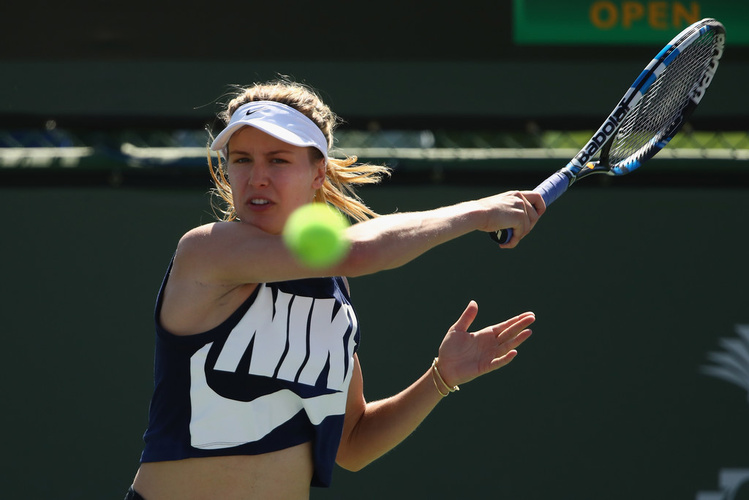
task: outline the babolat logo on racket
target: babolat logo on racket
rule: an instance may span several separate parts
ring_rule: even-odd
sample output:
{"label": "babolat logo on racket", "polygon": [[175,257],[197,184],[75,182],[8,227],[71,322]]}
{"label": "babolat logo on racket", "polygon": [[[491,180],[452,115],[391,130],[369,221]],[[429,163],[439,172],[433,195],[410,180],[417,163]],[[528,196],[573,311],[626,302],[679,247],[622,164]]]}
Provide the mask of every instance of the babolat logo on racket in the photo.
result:
{"label": "babolat logo on racket", "polygon": [[611,137],[618,129],[622,121],[630,109],[623,99],[616,109],[610,114],[608,118],[591,139],[583,150],[574,158],[573,163],[576,163],[578,167],[582,168],[601,148]]}
{"label": "babolat logo on racket", "polygon": [[708,87],[711,83],[717,69],[720,57],[722,56],[725,39],[725,35],[721,34],[716,35],[718,42],[714,50],[713,57],[709,62],[706,70],[695,89],[691,93],[690,98],[697,104],[700,102]]}

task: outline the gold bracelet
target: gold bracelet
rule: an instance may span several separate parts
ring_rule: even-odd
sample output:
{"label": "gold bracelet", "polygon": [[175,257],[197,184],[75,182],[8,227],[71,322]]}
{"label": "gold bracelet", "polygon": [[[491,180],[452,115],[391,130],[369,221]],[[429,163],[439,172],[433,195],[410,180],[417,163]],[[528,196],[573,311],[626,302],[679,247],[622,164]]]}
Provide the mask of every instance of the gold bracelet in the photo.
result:
{"label": "gold bracelet", "polygon": [[[438,359],[436,356],[433,361],[432,366],[434,372],[437,376],[442,384],[447,388],[449,392],[459,391],[460,389],[458,385],[452,387],[447,384],[442,377],[438,369],[437,364]],[[438,392],[442,393],[438,387]],[[435,379],[435,386],[437,386]],[[446,396],[447,394],[443,395]]]}
{"label": "gold bracelet", "polygon": [[433,376],[432,375],[432,379],[435,387],[437,391],[443,398],[449,395],[449,391],[448,393],[442,393],[438,385],[437,384],[436,378]]}

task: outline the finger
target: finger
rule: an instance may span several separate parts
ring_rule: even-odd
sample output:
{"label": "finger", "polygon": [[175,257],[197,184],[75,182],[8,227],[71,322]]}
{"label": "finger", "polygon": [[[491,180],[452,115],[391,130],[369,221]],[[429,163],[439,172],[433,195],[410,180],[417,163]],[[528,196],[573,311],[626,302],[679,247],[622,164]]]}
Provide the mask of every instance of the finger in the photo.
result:
{"label": "finger", "polygon": [[532,231],[541,216],[540,210],[542,212],[545,208],[543,200],[539,195],[533,196],[529,195],[526,199],[528,204],[526,210],[526,215],[528,222],[526,235]]}
{"label": "finger", "polygon": [[475,319],[477,315],[478,311],[478,306],[475,301],[471,300],[466,308],[459,318],[453,326],[453,330],[463,331],[467,331],[470,326]]}
{"label": "finger", "polygon": [[526,196],[526,198],[529,202],[534,208],[538,217],[540,217],[546,210],[546,205],[542,195],[533,191],[524,191],[522,194]]}
{"label": "finger", "polygon": [[513,228],[512,237],[508,241],[498,246],[502,249],[511,249],[516,247],[520,242],[523,238],[527,232],[524,228],[524,226],[517,226]]}
{"label": "finger", "polygon": [[511,239],[503,244],[499,244],[500,248],[506,249],[515,248],[525,236],[532,231],[539,219],[546,209],[546,205],[542,196],[538,193],[531,191],[526,191],[517,193],[523,203],[523,222],[516,227],[513,227],[513,235]]}
{"label": "finger", "polygon": [[489,365],[491,370],[495,370],[505,366],[511,362],[518,354],[517,348],[531,336],[532,332],[531,330],[525,329],[512,339],[501,346],[503,350],[507,349],[507,351],[502,355],[491,360]]}
{"label": "finger", "polygon": [[508,338],[500,339],[500,345],[502,350],[510,351],[516,349],[529,338],[532,334],[532,330],[526,329],[514,336]]}
{"label": "finger", "polygon": [[498,324],[491,326],[492,331],[498,336],[507,330],[514,329],[515,331],[519,331],[531,325],[536,320],[535,313],[531,312],[525,312]]}
{"label": "finger", "polygon": [[496,370],[505,366],[508,364],[517,356],[518,352],[516,350],[512,350],[501,356],[494,359],[490,362],[490,371]]}
{"label": "finger", "polygon": [[519,238],[517,237],[517,233],[513,231],[513,235],[511,239],[505,243],[498,245],[502,249],[511,249],[515,247],[516,247],[519,242]]}
{"label": "finger", "polygon": [[[529,203],[523,198],[524,203],[523,206],[523,220],[517,225],[512,227],[512,237],[506,243],[498,245],[503,249],[508,249],[515,248],[520,242],[531,230],[534,223],[530,216],[529,211]],[[534,210],[531,206],[530,210]]]}

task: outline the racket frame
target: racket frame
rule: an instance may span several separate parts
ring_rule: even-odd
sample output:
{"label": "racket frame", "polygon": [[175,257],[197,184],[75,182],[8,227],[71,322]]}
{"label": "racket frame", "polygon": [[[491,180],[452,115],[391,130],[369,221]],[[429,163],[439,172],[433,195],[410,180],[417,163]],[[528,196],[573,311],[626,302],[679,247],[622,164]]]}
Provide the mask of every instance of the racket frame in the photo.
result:
{"label": "racket frame", "polygon": [[[566,191],[575,181],[593,174],[604,174],[612,176],[625,175],[635,170],[665,147],[681,128],[700,102],[712,80],[717,69],[719,60],[722,55],[725,42],[725,29],[721,23],[711,18],[705,18],[687,27],[675,37],[656,55],[639,75],[607,118],[582,149],[565,165],[533,190],[541,194],[547,207]],[[716,31],[714,37],[720,37],[715,45],[715,49],[707,68],[698,85],[690,91],[688,103],[660,135],[642,155],[636,157],[621,165],[609,165],[609,153],[615,137],[628,114],[638,103],[664,70],[673,62],[680,53],[708,30]],[[512,236],[512,229],[510,228],[489,233],[491,238],[500,244],[508,242]]]}

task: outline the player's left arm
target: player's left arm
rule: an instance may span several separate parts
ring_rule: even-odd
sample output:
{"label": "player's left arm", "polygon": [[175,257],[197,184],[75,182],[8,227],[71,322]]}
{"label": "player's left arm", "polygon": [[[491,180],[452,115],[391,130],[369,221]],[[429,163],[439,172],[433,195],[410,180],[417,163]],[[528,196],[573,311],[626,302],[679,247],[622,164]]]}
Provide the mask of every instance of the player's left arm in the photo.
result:
{"label": "player's left arm", "polygon": [[347,470],[358,471],[396,446],[412,433],[442,398],[434,387],[428,371],[408,388],[396,395],[386,399],[369,403],[364,399],[362,373],[358,358],[355,354],[353,377],[349,388],[343,432],[336,460],[339,465]]}
{"label": "player's left arm", "polygon": [[532,313],[526,313],[475,332],[467,331],[479,311],[477,304],[472,301],[455,324],[450,329],[441,344],[437,362],[438,372],[431,365],[420,378],[403,391],[391,397],[376,402],[367,402],[364,396],[362,372],[358,356],[354,356],[354,371],[349,388],[343,431],[337,457],[338,465],[350,470],[359,470],[395,447],[414,431],[451,388],[506,365],[517,355],[516,348],[532,334],[528,327],[536,319]]}

